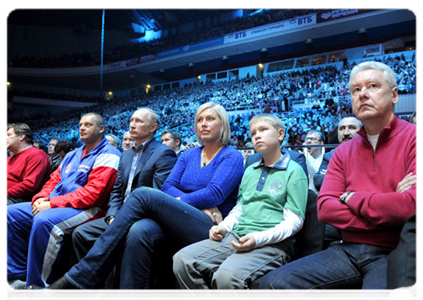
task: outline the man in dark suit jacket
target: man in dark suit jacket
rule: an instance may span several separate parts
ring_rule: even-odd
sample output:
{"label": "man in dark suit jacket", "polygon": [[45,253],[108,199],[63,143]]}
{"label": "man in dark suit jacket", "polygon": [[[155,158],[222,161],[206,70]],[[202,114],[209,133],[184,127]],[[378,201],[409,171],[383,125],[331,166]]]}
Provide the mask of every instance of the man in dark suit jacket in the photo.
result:
{"label": "man in dark suit jacket", "polygon": [[[74,248],[78,261],[84,257],[96,240],[107,228],[111,223],[126,199],[135,188],[142,187],[161,188],[165,180],[170,173],[176,161],[176,154],[172,149],[158,142],[154,138],[159,122],[157,114],[154,111],[147,108],[141,108],[132,115],[130,123],[130,135],[135,141],[134,147],[123,152],[119,164],[117,177],[110,196],[108,212],[105,218],[98,219],[82,225],[76,228],[73,233],[72,238]],[[136,249],[138,231],[130,229],[127,239],[136,245],[126,245]],[[121,262],[127,261],[125,256],[131,256],[131,260],[133,255],[124,249]],[[124,271],[132,272],[133,268],[125,267],[120,268]],[[136,268],[136,261],[134,258],[131,264]],[[156,233],[158,236],[162,235],[161,231]],[[156,240],[159,242],[160,238]]]}

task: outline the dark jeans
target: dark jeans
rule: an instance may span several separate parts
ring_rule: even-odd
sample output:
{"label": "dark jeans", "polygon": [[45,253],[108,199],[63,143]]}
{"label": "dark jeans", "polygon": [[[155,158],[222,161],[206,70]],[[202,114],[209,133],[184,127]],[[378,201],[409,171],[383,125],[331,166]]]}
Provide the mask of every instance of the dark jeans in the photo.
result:
{"label": "dark jeans", "polygon": [[27,198],[18,198],[8,197],[7,200],[7,205],[10,205],[18,203],[26,202],[30,202],[32,199],[31,197]]}
{"label": "dark jeans", "polygon": [[207,215],[201,211],[156,189],[142,187],[133,191],[116,215],[114,221],[98,239],[85,257],[65,274],[65,278],[78,288],[99,288],[118,261],[119,255],[126,243],[129,230],[143,231],[144,233],[138,238],[143,239],[143,246],[132,250],[132,256],[137,258],[137,265],[142,272],[137,273],[138,278],[132,279],[144,283],[148,282],[149,272],[143,271],[149,269],[152,255],[149,245],[154,244],[154,239],[157,238],[158,228],[160,228],[174,249],[178,250],[192,243],[208,238],[208,233],[213,223]]}
{"label": "dark jeans", "polygon": [[334,245],[325,250],[302,258],[282,266],[264,276],[261,281],[260,286],[261,289],[352,289],[356,288],[369,289],[387,289],[387,256],[393,249],[363,244],[344,243]]}

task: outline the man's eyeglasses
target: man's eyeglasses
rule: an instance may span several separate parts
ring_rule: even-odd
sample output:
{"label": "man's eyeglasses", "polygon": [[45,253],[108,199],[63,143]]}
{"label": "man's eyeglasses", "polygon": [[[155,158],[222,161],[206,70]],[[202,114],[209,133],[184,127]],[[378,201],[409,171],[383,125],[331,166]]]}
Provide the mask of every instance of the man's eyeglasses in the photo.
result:
{"label": "man's eyeglasses", "polygon": [[312,137],[308,137],[307,136],[306,141],[322,141],[318,138]]}

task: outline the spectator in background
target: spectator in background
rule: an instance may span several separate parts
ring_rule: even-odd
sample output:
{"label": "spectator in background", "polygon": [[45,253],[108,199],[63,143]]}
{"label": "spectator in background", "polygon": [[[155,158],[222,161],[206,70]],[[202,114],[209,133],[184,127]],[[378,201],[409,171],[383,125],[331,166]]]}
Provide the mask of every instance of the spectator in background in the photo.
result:
{"label": "spectator in background", "polygon": [[57,144],[59,140],[58,138],[52,138],[49,143],[48,152],[49,157],[51,166],[51,173],[52,173],[57,169],[60,164],[62,160],[62,157],[58,155],[59,154],[55,152],[55,147]]}
{"label": "spectator in background", "polygon": [[54,151],[60,156],[62,161],[68,152],[73,151],[73,150],[72,146],[70,142],[66,140],[59,140],[57,144],[55,146]]}
{"label": "spectator in background", "polygon": [[112,134],[108,134],[107,136],[106,134],[106,138],[109,144],[116,148],[120,147],[119,146],[119,140],[116,136]]}
{"label": "spectator in background", "polygon": [[[310,147],[305,150],[305,154],[307,165],[309,180],[309,189],[313,191],[318,195],[318,192],[314,185],[314,174],[317,173],[322,162],[324,153],[325,153],[324,147]],[[325,138],[321,132],[317,130],[311,130],[307,132],[306,140],[305,145],[323,145]]]}
{"label": "spectator in background", "polygon": [[[348,141],[354,138],[358,133],[362,125],[360,121],[353,116],[349,116],[351,117],[346,117],[341,120],[337,128],[338,134],[338,140],[340,144],[344,142]],[[329,152],[324,154],[322,162],[318,171],[314,176],[314,184],[317,191],[320,191],[321,186],[323,182],[325,174],[326,174],[329,162],[335,150],[334,148],[333,150]]]}
{"label": "spectator in background", "polygon": [[47,154],[43,151],[33,146],[33,135],[31,130],[27,124],[23,123],[14,123],[8,125],[7,132],[7,150],[14,154],[7,158],[7,205],[23,202],[31,201],[32,196],[38,192],[49,177],[51,168]]}
{"label": "spectator in background", "polygon": [[109,145],[104,136],[105,125],[102,116],[94,113],[87,113],[81,119],[79,123],[80,138],[84,145],[67,155],[60,166],[51,176],[50,180],[45,184],[40,192],[33,196],[32,202],[14,204],[8,206],[7,214],[8,230],[7,272],[9,281],[20,280],[26,280],[26,287],[34,284],[42,287],[46,286],[54,264],[61,248],[64,234],[69,233],[78,225],[104,215],[107,209],[110,192],[116,177],[120,154],[117,149]]}
{"label": "spectator in background", "polygon": [[135,141],[130,135],[129,131],[128,131],[123,135],[122,144],[122,150],[125,151],[129,149],[134,145]]}
{"label": "spectator in background", "polygon": [[45,145],[44,143],[38,141],[34,141],[33,144],[34,147],[39,149],[46,153],[47,155],[48,153],[48,149]]}
{"label": "spectator in background", "polygon": [[[331,159],[318,199],[318,208],[319,220],[323,223],[329,224],[341,230],[343,242],[338,244],[331,244],[326,250],[298,259],[267,274],[261,282],[260,288],[285,289],[311,289],[315,288],[350,289],[358,288],[367,289],[387,289],[387,277],[388,256],[398,245],[401,231],[406,221],[416,213],[416,126],[400,119],[394,113],[394,105],[399,101],[395,73],[387,65],[377,62],[365,62],[355,66],[350,75],[349,86],[354,114],[363,124],[356,138],[337,147]],[[399,272],[397,276],[406,275]]]}
{"label": "spectator in background", "polygon": [[162,132],[161,137],[161,143],[173,149],[175,152],[178,158],[182,153],[180,149],[181,145],[181,136],[179,133],[172,130],[166,130]]}

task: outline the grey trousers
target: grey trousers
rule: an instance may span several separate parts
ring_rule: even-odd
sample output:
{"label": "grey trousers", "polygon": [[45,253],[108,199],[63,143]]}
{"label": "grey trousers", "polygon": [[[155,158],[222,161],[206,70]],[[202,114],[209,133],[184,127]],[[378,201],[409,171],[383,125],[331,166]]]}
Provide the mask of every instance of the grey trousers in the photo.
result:
{"label": "grey trousers", "polygon": [[285,242],[263,246],[252,250],[248,252],[238,252],[231,246],[231,241],[237,241],[240,237],[235,234],[231,233],[220,241],[215,241],[208,239],[190,245],[177,252],[173,257],[173,270],[181,288],[192,289],[247,289],[253,281],[284,264],[290,261],[291,252]]}

